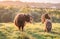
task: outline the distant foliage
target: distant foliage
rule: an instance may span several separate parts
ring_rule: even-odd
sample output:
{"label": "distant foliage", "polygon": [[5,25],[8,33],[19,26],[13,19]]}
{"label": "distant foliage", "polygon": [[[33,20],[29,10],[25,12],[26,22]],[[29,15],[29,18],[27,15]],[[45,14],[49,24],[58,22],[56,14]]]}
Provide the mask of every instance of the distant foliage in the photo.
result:
{"label": "distant foliage", "polygon": [[0,7],[0,22],[12,22],[12,20],[13,20],[15,15],[14,14],[19,11],[19,9],[14,7]]}
{"label": "distant foliage", "polygon": [[45,13],[49,13],[51,16],[52,23],[53,22],[60,22],[60,9],[58,9],[52,8],[54,9],[50,8],[32,8],[28,6],[22,7],[9,6],[0,6],[0,22],[13,22],[13,20],[16,14],[19,13],[28,13],[32,15],[33,17],[34,22],[40,22],[41,20],[41,15]]}

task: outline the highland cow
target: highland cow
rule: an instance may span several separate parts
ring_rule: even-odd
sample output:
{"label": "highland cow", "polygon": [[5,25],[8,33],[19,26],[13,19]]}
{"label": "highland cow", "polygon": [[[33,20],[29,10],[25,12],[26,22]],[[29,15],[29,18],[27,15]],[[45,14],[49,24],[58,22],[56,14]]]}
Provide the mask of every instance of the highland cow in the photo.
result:
{"label": "highland cow", "polygon": [[45,25],[45,31],[47,32],[51,32],[52,26],[51,19],[50,21],[50,16],[47,14],[43,14],[41,18],[42,23],[46,24]]}
{"label": "highland cow", "polygon": [[18,27],[19,31],[21,27],[22,31],[23,31],[25,24],[25,22],[30,22],[31,23],[32,18],[33,17],[28,14],[17,14],[14,20],[14,24]]}

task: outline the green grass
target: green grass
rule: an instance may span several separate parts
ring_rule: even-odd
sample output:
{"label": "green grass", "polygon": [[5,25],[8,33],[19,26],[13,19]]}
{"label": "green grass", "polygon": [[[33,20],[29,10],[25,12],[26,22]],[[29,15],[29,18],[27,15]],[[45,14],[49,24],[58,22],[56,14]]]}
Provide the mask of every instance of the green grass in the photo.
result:
{"label": "green grass", "polygon": [[0,39],[60,39],[60,23],[53,23],[52,30],[53,31],[49,33],[45,32],[44,33],[44,28],[45,26],[41,23],[29,24],[30,23],[26,24],[26,25],[23,32],[18,30],[18,28],[12,23],[0,23]]}

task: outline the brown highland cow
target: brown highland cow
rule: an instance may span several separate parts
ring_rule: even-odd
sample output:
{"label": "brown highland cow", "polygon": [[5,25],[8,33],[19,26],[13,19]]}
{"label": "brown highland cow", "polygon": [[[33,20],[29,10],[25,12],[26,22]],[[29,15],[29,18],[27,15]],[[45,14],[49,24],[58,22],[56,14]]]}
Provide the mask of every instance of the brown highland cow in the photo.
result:
{"label": "brown highland cow", "polygon": [[43,14],[41,18],[42,23],[46,24],[45,25],[45,31],[47,32],[51,32],[52,26],[51,19],[50,21],[50,16],[47,14]]}
{"label": "brown highland cow", "polygon": [[21,27],[22,30],[23,31],[25,24],[25,22],[31,22],[32,18],[29,14],[17,14],[14,20],[14,24],[18,27],[19,31]]}

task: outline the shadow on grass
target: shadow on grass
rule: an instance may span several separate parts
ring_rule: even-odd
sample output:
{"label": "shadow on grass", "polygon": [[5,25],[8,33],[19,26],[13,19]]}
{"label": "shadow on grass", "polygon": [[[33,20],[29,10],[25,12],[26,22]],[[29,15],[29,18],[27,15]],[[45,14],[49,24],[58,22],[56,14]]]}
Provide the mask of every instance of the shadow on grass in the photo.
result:
{"label": "shadow on grass", "polygon": [[[35,29],[33,29],[33,31],[31,29],[29,29],[26,31],[24,31],[31,35],[31,36],[35,37],[36,39],[49,39],[50,38],[50,39],[53,39],[57,37],[56,35],[60,35],[60,32],[53,32],[54,31],[48,33],[51,33],[51,34],[46,34],[46,35],[45,34],[38,34],[38,32],[41,32],[41,33],[45,31],[39,28],[35,28]],[[54,34],[54,35],[51,35],[51,34]],[[34,30],[35,30],[35,31]]]}
{"label": "shadow on grass", "polygon": [[6,35],[1,31],[0,32],[0,39],[8,39]]}
{"label": "shadow on grass", "polygon": [[33,32],[29,31],[27,33],[31,35],[37,39],[46,39],[43,35],[37,34]]}
{"label": "shadow on grass", "polygon": [[60,27],[55,27],[54,30],[53,28],[51,33],[54,34],[60,35]]}
{"label": "shadow on grass", "polygon": [[39,32],[46,32],[42,29],[38,28],[33,29],[29,28],[30,29],[26,29],[25,33],[27,31],[31,31],[34,30],[32,31],[36,33],[36,31]]}
{"label": "shadow on grass", "polygon": [[60,35],[60,32],[54,32],[54,31],[50,33]]}
{"label": "shadow on grass", "polygon": [[39,31],[37,32],[44,32],[44,30],[39,28],[36,28],[34,29]]}
{"label": "shadow on grass", "polygon": [[51,32],[51,34],[45,34],[47,35],[43,34],[40,34],[29,31],[27,33],[31,35],[37,39],[53,39],[57,37],[56,35],[50,35],[53,34],[60,34],[60,33],[55,32]]}
{"label": "shadow on grass", "polygon": [[5,26],[2,24],[0,24],[0,26]]}

